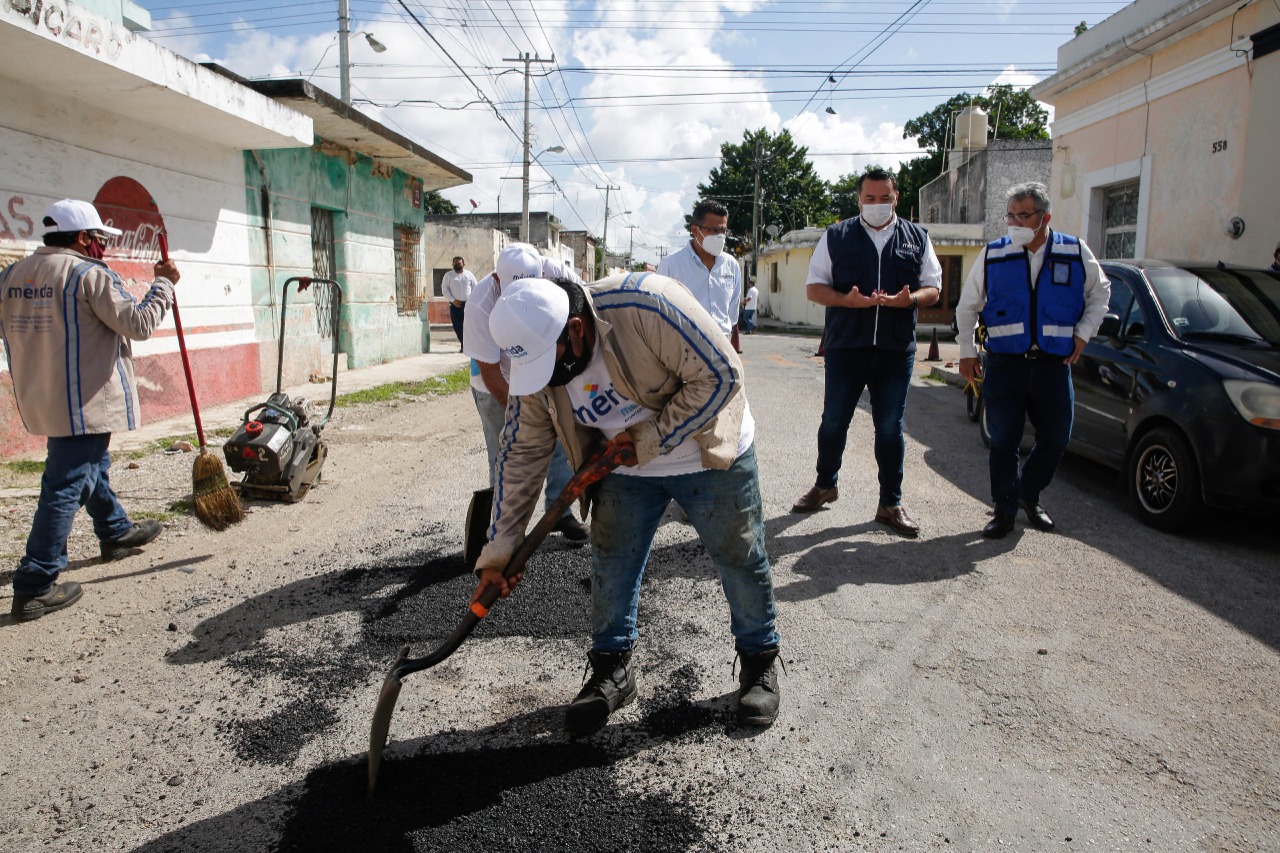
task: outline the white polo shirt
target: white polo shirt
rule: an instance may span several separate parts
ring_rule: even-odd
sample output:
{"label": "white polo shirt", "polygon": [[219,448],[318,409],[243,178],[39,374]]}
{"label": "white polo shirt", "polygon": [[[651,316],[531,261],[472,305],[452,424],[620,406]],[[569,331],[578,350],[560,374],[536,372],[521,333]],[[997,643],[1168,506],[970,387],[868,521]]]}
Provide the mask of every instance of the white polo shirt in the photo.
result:
{"label": "white polo shirt", "polygon": [[716,259],[711,269],[707,268],[694,249],[691,241],[684,248],[662,259],[657,268],[657,274],[674,279],[684,285],[703,307],[710,313],[727,337],[731,335],[733,325],[737,323],[738,311],[742,296],[742,273],[738,261],[723,251]]}

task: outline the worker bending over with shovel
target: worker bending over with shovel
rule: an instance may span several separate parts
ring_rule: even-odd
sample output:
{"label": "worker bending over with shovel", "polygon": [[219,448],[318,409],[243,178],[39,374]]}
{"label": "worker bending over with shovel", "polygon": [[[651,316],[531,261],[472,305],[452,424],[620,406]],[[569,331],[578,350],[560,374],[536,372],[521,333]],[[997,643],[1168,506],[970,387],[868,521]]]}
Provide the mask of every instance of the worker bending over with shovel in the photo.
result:
{"label": "worker bending over with shovel", "polygon": [[567,710],[566,729],[574,736],[601,730],[614,710],[632,702],[637,692],[630,656],[638,639],[637,616],[641,580],[655,533],[671,499],[681,505],[719,571],[731,614],[731,627],[741,664],[736,718],[745,725],[770,725],[776,717],[780,698],[775,667],[780,648],[770,564],[766,553],[759,477],[753,445],[754,422],[746,412],[741,361],[711,316],[678,281],[648,273],[613,276],[586,287],[565,280],[520,279],[505,287],[490,316],[490,334],[510,358],[510,406],[500,443],[496,491],[500,498],[487,543],[477,562],[478,592],[494,584],[505,598],[521,577],[503,579],[503,568],[520,543],[535,507],[556,439],[562,441],[574,469],[579,468],[602,438],[633,445],[636,462],[605,477],[591,501],[592,637],[589,678]]}

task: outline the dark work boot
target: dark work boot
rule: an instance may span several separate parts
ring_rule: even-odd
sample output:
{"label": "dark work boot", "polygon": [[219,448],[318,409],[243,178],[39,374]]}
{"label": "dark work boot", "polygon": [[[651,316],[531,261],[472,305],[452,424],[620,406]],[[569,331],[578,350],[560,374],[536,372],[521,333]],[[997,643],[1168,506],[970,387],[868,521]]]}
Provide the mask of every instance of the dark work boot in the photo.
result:
{"label": "dark work boot", "polygon": [[132,528],[120,537],[114,540],[100,540],[102,562],[109,562],[124,556],[133,549],[138,548],[149,543],[158,537],[164,528],[158,520],[149,519],[133,524]]}
{"label": "dark work boot", "polygon": [[79,600],[82,594],[81,585],[74,581],[67,581],[54,585],[42,595],[34,596],[15,594],[11,608],[11,614],[16,621],[29,621],[41,618],[46,614],[69,606]]}
{"label": "dark work boot", "polygon": [[631,652],[600,652],[592,651],[587,654],[592,672],[582,689],[567,709],[565,721],[566,731],[573,736],[589,735],[602,729],[613,711],[630,703],[636,698],[637,690],[630,666]]}
{"label": "dark work boot", "polygon": [[776,669],[779,650],[775,648],[755,655],[750,655],[738,649],[740,663],[737,719],[740,724],[754,726],[770,726],[775,720],[778,712],[780,693]]}

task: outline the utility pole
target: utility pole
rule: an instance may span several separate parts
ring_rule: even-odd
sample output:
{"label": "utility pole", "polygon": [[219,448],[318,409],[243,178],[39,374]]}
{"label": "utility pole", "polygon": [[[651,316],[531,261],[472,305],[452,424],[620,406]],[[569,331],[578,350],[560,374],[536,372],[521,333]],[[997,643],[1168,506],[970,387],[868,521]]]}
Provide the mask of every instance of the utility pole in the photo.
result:
{"label": "utility pole", "polygon": [[347,105],[351,105],[350,78],[349,49],[348,43],[349,35],[349,21],[348,0],[339,0],[338,21],[339,27],[338,31],[340,76],[340,94],[342,102]]}
{"label": "utility pole", "polygon": [[[621,189],[615,186],[598,187],[597,185],[596,190],[605,190],[604,224],[602,238],[602,261],[607,269],[607,235],[609,216],[609,192]],[[596,278],[600,278],[598,269]]]}
{"label": "utility pole", "polygon": [[628,271],[629,273],[634,265],[634,259],[633,255],[634,249],[634,231],[636,227],[634,224],[627,227],[630,229],[630,245],[628,255]]}
{"label": "utility pole", "polygon": [[752,219],[752,251],[751,280],[754,281],[757,275],[758,267],[759,225],[760,193],[760,175],[761,159],[760,140],[757,138],[755,154],[755,167]]}
{"label": "utility pole", "polygon": [[504,58],[503,62],[520,62],[524,64],[524,121],[523,132],[522,213],[520,229],[520,242],[529,242],[529,232],[530,228],[529,211],[530,137],[531,133],[530,112],[530,66],[534,63],[554,63],[554,55],[548,60],[541,59],[526,52],[522,57],[512,58]]}

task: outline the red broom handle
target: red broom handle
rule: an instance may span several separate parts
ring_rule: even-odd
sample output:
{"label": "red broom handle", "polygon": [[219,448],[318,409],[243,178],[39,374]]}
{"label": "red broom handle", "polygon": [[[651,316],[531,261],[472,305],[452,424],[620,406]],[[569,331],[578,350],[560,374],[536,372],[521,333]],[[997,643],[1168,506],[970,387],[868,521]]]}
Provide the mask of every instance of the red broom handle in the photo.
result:
{"label": "red broom handle", "polygon": [[[200,416],[194,384],[177,301],[176,288],[172,305],[173,315],[187,387],[189,392],[199,445],[202,451],[206,445],[204,433]],[[169,259],[167,241],[167,236],[162,230],[158,235],[159,246],[162,260],[167,263]]]}

